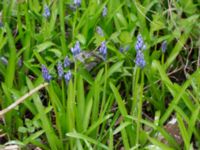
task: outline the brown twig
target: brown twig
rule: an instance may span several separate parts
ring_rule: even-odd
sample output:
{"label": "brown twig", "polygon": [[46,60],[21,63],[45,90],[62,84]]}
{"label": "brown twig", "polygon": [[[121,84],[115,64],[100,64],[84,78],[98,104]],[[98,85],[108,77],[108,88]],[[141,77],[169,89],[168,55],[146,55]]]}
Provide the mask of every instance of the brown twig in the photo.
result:
{"label": "brown twig", "polygon": [[6,108],[0,111],[0,118],[4,118],[2,117],[8,112],[13,109],[18,105],[24,101],[29,97],[41,89],[47,86],[48,84],[49,83],[45,83],[41,84],[24,95],[17,100]]}

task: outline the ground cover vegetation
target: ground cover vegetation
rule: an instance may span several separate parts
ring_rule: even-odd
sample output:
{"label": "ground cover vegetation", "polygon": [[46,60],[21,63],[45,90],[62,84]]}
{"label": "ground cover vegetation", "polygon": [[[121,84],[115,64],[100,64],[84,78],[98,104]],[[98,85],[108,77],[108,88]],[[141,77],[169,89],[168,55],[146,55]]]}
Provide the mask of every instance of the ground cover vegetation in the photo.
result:
{"label": "ground cover vegetation", "polygon": [[191,150],[200,148],[200,37],[200,0],[42,0],[0,0],[0,7],[0,142],[0,149],[71,150],[76,149],[80,150],[91,149],[101,150],[106,149],[112,150],[157,149]]}

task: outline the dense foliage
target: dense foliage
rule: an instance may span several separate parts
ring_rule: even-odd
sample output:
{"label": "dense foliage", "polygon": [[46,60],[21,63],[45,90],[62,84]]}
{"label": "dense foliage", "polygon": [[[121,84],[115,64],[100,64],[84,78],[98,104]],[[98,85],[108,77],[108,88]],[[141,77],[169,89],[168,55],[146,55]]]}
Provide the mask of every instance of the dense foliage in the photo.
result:
{"label": "dense foliage", "polygon": [[[63,150],[70,149],[126,149],[183,149],[187,150],[200,148],[200,65],[200,0],[194,0],[60,0],[0,0],[0,110],[0,137],[0,149],[13,145],[25,149]],[[11,104],[16,106],[7,108]]]}

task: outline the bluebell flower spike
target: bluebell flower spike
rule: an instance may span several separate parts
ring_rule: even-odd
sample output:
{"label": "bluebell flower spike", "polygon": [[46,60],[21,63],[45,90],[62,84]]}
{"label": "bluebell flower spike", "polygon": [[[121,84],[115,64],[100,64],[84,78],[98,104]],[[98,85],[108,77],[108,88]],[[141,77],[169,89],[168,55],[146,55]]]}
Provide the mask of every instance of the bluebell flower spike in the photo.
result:
{"label": "bluebell flower spike", "polygon": [[81,3],[81,0],[74,0],[74,5],[80,7]]}
{"label": "bluebell flower spike", "polygon": [[42,65],[41,69],[42,71],[42,75],[44,79],[46,82],[50,82],[50,81],[52,77],[49,73],[49,72],[45,65]]}
{"label": "bluebell flower spike", "polygon": [[46,18],[50,17],[50,10],[48,6],[46,4],[44,7],[44,11],[43,16]]}
{"label": "bluebell flower spike", "polygon": [[60,80],[62,78],[64,73],[62,63],[60,62],[58,62],[57,66],[58,76]]}
{"label": "bluebell flower spike", "polygon": [[120,47],[119,50],[122,54],[124,52],[124,48],[122,47]]}
{"label": "bluebell flower spike", "polygon": [[96,31],[99,35],[103,37],[104,35],[103,31],[101,27],[97,26]]}
{"label": "bluebell flower spike", "polygon": [[162,53],[165,53],[167,48],[167,41],[163,41],[161,45],[161,47]]}
{"label": "bluebell flower spike", "polygon": [[102,55],[104,60],[106,60],[107,53],[107,49],[106,42],[104,40],[101,44],[101,45],[99,49],[100,54]]}
{"label": "bluebell flower spike", "polygon": [[143,52],[140,50],[138,52],[137,50],[136,58],[135,62],[138,67],[143,68],[145,67],[146,63],[146,61],[145,61]]}
{"label": "bluebell flower spike", "polygon": [[71,63],[67,55],[64,60],[64,68],[65,68],[69,66],[70,66]]}
{"label": "bluebell flower spike", "polygon": [[145,50],[146,48],[146,44],[145,46],[144,41],[140,33],[137,37],[136,45],[135,46],[135,50],[137,51],[141,50]]}
{"label": "bluebell flower spike", "polygon": [[102,16],[105,17],[107,14],[107,7],[105,5],[102,12]]}
{"label": "bluebell flower spike", "polygon": [[5,65],[8,65],[8,59],[7,58],[2,56],[3,57],[0,57],[1,62]]}
{"label": "bluebell flower spike", "polygon": [[64,77],[65,81],[68,86],[68,84],[69,82],[72,77],[72,74],[70,70],[64,75]]}
{"label": "bluebell flower spike", "polygon": [[3,23],[0,19],[0,28],[4,27],[3,26]]}
{"label": "bluebell flower spike", "polygon": [[77,41],[74,47],[71,48],[71,51],[75,57],[77,55],[81,52],[80,44],[79,41]]}

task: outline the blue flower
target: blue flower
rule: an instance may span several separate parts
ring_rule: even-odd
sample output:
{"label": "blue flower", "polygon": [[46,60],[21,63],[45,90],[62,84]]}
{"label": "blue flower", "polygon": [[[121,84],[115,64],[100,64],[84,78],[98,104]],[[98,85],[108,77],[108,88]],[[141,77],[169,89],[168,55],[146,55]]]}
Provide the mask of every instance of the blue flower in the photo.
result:
{"label": "blue flower", "polygon": [[81,0],[74,0],[74,5],[78,6],[78,8],[81,4]]}
{"label": "blue flower", "polygon": [[63,77],[64,72],[63,71],[63,67],[61,62],[58,62],[57,67],[58,75],[60,79]]}
{"label": "blue flower", "polygon": [[50,17],[50,10],[48,6],[46,4],[44,7],[44,11],[43,16],[46,18]]}
{"label": "blue flower", "polygon": [[67,85],[72,77],[72,74],[70,70],[64,75],[64,78]]}
{"label": "blue flower", "polygon": [[79,54],[81,50],[79,41],[77,41],[74,47],[71,48],[71,51],[73,54],[75,56]]}
{"label": "blue flower", "polygon": [[135,47],[136,51],[143,50],[147,49],[146,48],[146,45],[145,45],[142,37],[140,33],[137,37],[137,39]]}
{"label": "blue flower", "polygon": [[162,53],[165,53],[167,48],[167,41],[163,41],[161,45],[161,47]]}
{"label": "blue flower", "polygon": [[130,45],[128,45],[124,47],[120,46],[119,51],[122,53],[128,51],[130,47]]}
{"label": "blue flower", "polygon": [[101,27],[97,26],[96,31],[100,36],[104,36],[104,35],[103,31]]}
{"label": "blue flower", "polygon": [[71,65],[69,64],[71,63],[67,55],[64,60],[64,66],[65,68]]}
{"label": "blue flower", "polygon": [[0,57],[1,62],[5,65],[8,65],[8,61],[7,58],[6,58],[2,56],[3,57]]}
{"label": "blue flower", "polygon": [[52,76],[50,75],[48,70],[45,65],[42,65],[42,69],[41,67],[42,71],[42,75],[45,81],[48,82],[51,80]]}
{"label": "blue flower", "polygon": [[138,67],[143,68],[145,67],[146,63],[146,61],[145,61],[143,52],[140,50],[138,50],[136,56],[136,58],[135,62]]}
{"label": "blue flower", "polygon": [[107,51],[106,42],[104,40],[101,44],[100,49],[99,47],[99,51],[103,57],[104,61],[105,60],[107,55]]}
{"label": "blue flower", "polygon": [[107,7],[105,5],[102,12],[102,16],[105,17],[107,14]]}
{"label": "blue flower", "polygon": [[0,19],[0,28],[4,27],[3,26],[3,23]]}
{"label": "blue flower", "polygon": [[18,67],[22,67],[23,63],[23,60],[21,56],[18,61]]}
{"label": "blue flower", "polygon": [[122,54],[124,52],[124,48],[121,46],[119,49],[119,50]]}

